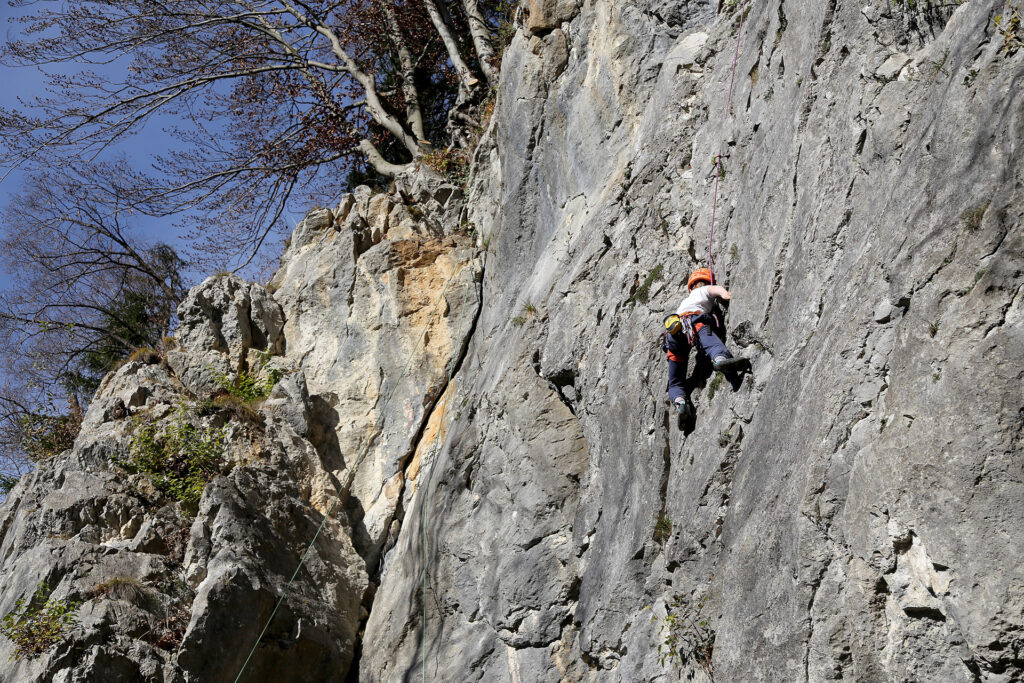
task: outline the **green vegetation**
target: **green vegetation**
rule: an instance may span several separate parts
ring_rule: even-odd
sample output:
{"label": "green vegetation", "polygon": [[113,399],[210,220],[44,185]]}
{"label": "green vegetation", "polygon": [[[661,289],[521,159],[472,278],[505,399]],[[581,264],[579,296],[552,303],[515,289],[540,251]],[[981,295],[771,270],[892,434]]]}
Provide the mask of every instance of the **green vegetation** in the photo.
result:
{"label": "green vegetation", "polygon": [[17,660],[38,655],[64,639],[77,620],[75,613],[80,603],[54,599],[50,598],[51,590],[45,582],[40,582],[32,598],[28,602],[23,597],[16,601],[13,610],[5,615],[0,623],[0,633],[16,644],[11,659]]}
{"label": "green vegetation", "polygon": [[[130,280],[128,289],[104,304],[97,323],[87,319],[83,321],[93,328],[73,326],[66,335],[76,342],[75,348],[86,347],[86,352],[75,351],[74,369],[64,373],[61,383],[86,400],[95,392],[105,374],[114,369],[128,356],[133,360],[141,360],[135,354],[153,350],[167,332],[175,315],[175,308],[186,292],[178,273],[188,265],[170,246],[159,245],[145,254],[152,270],[159,274],[167,274],[164,281]],[[84,342],[93,337],[97,337],[90,345]]]}
{"label": "green vegetation", "polygon": [[958,293],[959,296],[964,296],[969,295],[986,272],[985,269],[979,269],[974,275],[972,283],[965,289]]}
{"label": "green vegetation", "polygon": [[977,69],[970,69],[963,79],[963,85],[966,87],[971,87],[973,84],[979,72]]}
{"label": "green vegetation", "polygon": [[712,400],[716,392],[721,386],[724,376],[721,372],[716,372],[709,385],[708,390],[708,399]]}
{"label": "green vegetation", "polygon": [[965,210],[961,215],[961,218],[964,222],[964,227],[969,231],[973,232],[979,229],[984,215],[988,209],[989,203],[987,200]]}
{"label": "green vegetation", "polygon": [[27,413],[20,416],[20,448],[29,460],[36,462],[47,459],[72,447],[81,425],[82,416],[80,411],[73,411],[67,414],[53,415]]}
{"label": "green vegetation", "polygon": [[690,601],[679,595],[666,605],[666,614],[664,618],[652,617],[651,623],[660,622],[660,634],[661,641],[658,646],[659,660],[662,666],[669,665],[681,676],[687,666],[695,666],[704,672],[708,679],[713,680],[712,660],[714,647],[715,633],[710,624],[710,619],[703,613],[709,601],[709,595],[705,594],[695,601]]}
{"label": "green vegetation", "polygon": [[284,373],[280,368],[273,368],[266,372],[266,376],[261,378],[261,373],[272,355],[269,351],[263,351],[258,354],[256,366],[252,370],[239,372],[234,379],[227,376],[215,373],[214,378],[218,385],[230,395],[243,402],[252,403],[266,399],[275,385],[279,382]]}
{"label": "green vegetation", "polygon": [[659,514],[654,527],[652,538],[656,543],[661,544],[665,542],[670,536],[673,528],[673,524],[670,518],[662,510]]}
{"label": "green vegetation", "polygon": [[453,148],[433,152],[423,156],[421,161],[444,178],[461,188],[465,188],[469,178],[470,160],[466,150]]}
{"label": "green vegetation", "polygon": [[930,72],[931,80],[936,79],[940,73],[949,77],[949,72],[946,66],[948,59],[949,52],[946,49],[939,60],[929,60],[928,67]]}
{"label": "green vegetation", "polygon": [[528,319],[537,315],[538,310],[530,301],[523,304],[520,314],[511,319],[513,326],[520,327],[526,323]]}
{"label": "green vegetation", "polygon": [[20,477],[0,473],[0,495],[6,496],[20,480]]}
{"label": "green vegetation", "polygon": [[1022,32],[1022,12],[1021,7],[1012,4],[1007,6],[1007,13],[996,15],[993,19],[994,26],[1003,39],[1002,53],[1007,56],[1013,54],[1024,45],[1024,32]]}
{"label": "green vegetation", "polygon": [[657,265],[645,278],[642,284],[636,290],[630,298],[628,302],[634,305],[638,302],[647,304],[649,298],[649,294],[650,286],[656,281],[661,279],[663,268],[661,265]]}
{"label": "green vegetation", "polygon": [[265,378],[260,378],[259,372],[240,371],[233,380],[224,375],[217,375],[215,379],[218,385],[225,390],[232,396],[240,400],[250,403],[266,399],[283,374],[282,370],[274,368],[270,370]]}
{"label": "green vegetation", "polygon": [[495,37],[495,41],[497,54],[496,56],[499,63],[504,51],[512,41],[517,29],[516,20],[516,16],[519,6],[518,0],[499,0],[496,8],[499,19]]}
{"label": "green vegetation", "polygon": [[163,422],[157,422],[145,417],[133,418],[134,433],[130,446],[130,457],[117,463],[131,471],[146,474],[154,487],[192,509],[197,505],[207,482],[219,472],[224,462],[226,427],[199,427],[192,423],[195,418],[184,404],[179,404]]}

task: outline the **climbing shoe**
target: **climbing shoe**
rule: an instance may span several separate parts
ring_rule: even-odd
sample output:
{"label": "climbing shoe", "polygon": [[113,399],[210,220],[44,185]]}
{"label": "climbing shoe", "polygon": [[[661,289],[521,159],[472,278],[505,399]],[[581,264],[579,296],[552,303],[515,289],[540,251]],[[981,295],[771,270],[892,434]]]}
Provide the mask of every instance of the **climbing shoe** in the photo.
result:
{"label": "climbing shoe", "polygon": [[690,419],[695,415],[695,410],[690,402],[682,399],[680,399],[675,402],[675,406],[677,411],[677,419],[679,424],[679,428],[682,429],[685,421]]}
{"label": "climbing shoe", "polygon": [[723,371],[733,370],[749,366],[749,362],[744,358],[740,358],[723,356],[719,356],[714,359],[712,364],[715,371]]}

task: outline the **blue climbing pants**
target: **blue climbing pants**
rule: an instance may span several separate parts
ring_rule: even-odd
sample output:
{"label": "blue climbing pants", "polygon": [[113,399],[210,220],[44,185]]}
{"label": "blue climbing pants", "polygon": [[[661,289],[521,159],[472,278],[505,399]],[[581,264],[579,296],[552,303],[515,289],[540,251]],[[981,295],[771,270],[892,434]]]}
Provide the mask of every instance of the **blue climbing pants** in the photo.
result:
{"label": "blue climbing pants", "polygon": [[706,324],[695,333],[695,342],[699,349],[707,356],[709,360],[713,360],[719,356],[732,357],[725,344],[713,331],[709,325]]}
{"label": "blue climbing pants", "polygon": [[668,389],[670,402],[675,403],[676,398],[686,398],[685,382],[687,363],[684,357],[681,361],[668,360],[669,378]]}
{"label": "blue climbing pants", "polygon": [[[689,347],[684,334],[681,332],[675,335],[665,335],[663,349],[667,352],[669,375],[668,384],[669,400],[674,403],[677,398],[685,398],[687,394],[685,385]],[[699,316],[691,319],[694,324],[698,322],[705,323],[694,333],[694,345],[712,361],[717,357],[721,356],[732,357],[725,344],[713,331],[709,323],[709,317]]]}

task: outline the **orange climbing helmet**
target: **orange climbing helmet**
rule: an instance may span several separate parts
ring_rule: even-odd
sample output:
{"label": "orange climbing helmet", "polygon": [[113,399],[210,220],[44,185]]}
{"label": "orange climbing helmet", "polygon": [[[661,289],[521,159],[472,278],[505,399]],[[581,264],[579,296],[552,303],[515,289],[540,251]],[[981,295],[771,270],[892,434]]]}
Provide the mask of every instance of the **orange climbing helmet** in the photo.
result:
{"label": "orange climbing helmet", "polygon": [[688,290],[692,290],[698,282],[704,282],[707,284],[714,284],[714,278],[710,269],[706,268],[699,268],[692,272],[687,283]]}

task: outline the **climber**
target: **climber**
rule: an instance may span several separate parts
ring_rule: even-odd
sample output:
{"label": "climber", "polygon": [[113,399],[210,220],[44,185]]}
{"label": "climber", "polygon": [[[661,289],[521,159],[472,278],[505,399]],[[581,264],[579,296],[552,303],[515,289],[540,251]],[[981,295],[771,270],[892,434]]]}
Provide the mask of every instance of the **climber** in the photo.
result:
{"label": "climber", "polygon": [[686,365],[689,346],[694,345],[710,359],[715,370],[730,371],[748,363],[746,359],[733,357],[713,328],[718,321],[713,312],[717,301],[727,306],[732,296],[724,287],[713,284],[713,275],[708,268],[699,268],[691,274],[687,283],[689,294],[679,306],[677,313],[666,317],[664,323],[666,329],[663,336],[662,347],[666,352],[669,366],[669,399],[677,410],[680,422],[693,416],[694,410],[685,390]]}

